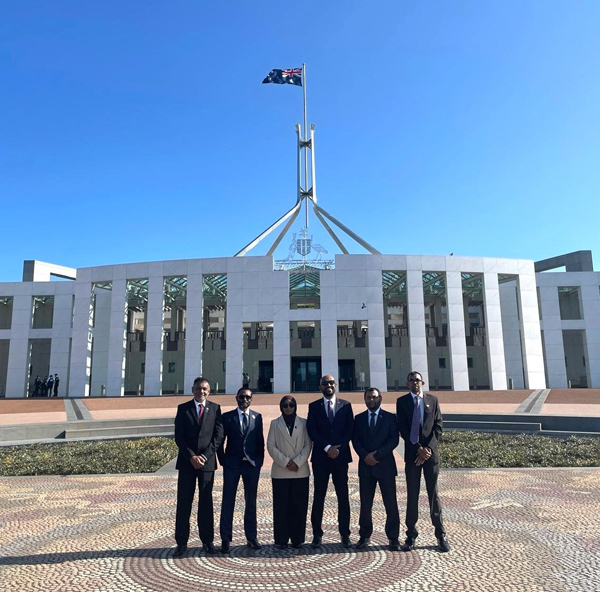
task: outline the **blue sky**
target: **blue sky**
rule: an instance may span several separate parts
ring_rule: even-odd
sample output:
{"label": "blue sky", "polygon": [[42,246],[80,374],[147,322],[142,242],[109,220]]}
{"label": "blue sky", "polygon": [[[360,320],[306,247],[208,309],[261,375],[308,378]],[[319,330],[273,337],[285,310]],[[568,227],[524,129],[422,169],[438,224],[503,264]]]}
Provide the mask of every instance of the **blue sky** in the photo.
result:
{"label": "blue sky", "polygon": [[[233,255],[295,203],[296,151],[294,126],[302,120],[302,89],[260,83],[271,68],[308,66],[308,121],[316,124],[318,203],[382,252],[465,255],[538,259],[587,248],[600,258],[598,223],[600,204],[600,3],[596,1],[457,0],[307,1],[303,3],[189,0],[85,0],[4,0],[0,5],[0,210],[4,241],[0,256],[0,281],[20,281],[23,259],[37,259],[74,267],[140,261]],[[313,215],[308,232],[332,252],[336,251]],[[285,238],[278,253],[285,257],[289,240]],[[350,241],[351,252],[364,252]],[[268,245],[251,252],[264,254]]]}

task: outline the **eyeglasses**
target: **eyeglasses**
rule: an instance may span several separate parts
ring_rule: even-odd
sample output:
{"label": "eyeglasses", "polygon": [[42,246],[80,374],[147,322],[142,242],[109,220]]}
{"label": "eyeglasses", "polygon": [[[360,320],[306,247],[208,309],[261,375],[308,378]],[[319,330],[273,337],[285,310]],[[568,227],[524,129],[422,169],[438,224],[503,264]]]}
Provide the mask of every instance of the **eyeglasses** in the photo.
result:
{"label": "eyeglasses", "polygon": [[322,386],[335,385],[335,380],[331,380],[327,381],[322,381],[321,384]]}
{"label": "eyeglasses", "polygon": [[280,407],[285,408],[295,408],[296,406],[295,404],[291,403],[285,403]]}
{"label": "eyeglasses", "polygon": [[252,399],[252,396],[250,395],[238,395],[238,399],[241,400],[248,400],[248,401]]}
{"label": "eyeglasses", "polygon": [[423,382],[423,380],[421,379],[411,378],[407,381],[410,382],[415,382],[420,383],[418,382]]}

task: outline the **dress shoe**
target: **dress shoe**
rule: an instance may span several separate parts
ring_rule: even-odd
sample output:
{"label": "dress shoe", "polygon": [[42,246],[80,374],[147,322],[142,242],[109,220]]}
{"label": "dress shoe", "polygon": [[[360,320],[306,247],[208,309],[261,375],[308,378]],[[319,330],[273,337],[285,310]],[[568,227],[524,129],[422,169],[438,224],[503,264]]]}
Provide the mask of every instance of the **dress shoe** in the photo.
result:
{"label": "dress shoe", "polygon": [[279,550],[284,550],[288,548],[287,542],[286,544],[276,544],[275,547]]}
{"label": "dress shoe", "polygon": [[450,546],[449,542],[445,536],[438,539],[438,551],[443,553],[446,552],[450,551]]}
{"label": "dress shoe", "polygon": [[297,549],[301,549],[303,547],[303,543],[292,543],[292,548]]}
{"label": "dress shoe", "polygon": [[230,551],[230,542],[228,541],[222,541],[221,547],[220,550],[221,553],[229,553]]}
{"label": "dress shoe", "polygon": [[341,541],[343,548],[349,548],[351,547],[351,543],[350,538],[348,535],[344,535],[343,537],[342,535]]}
{"label": "dress shoe", "polygon": [[177,545],[174,552],[173,557],[182,557],[188,550],[187,544],[180,544],[182,545]]}
{"label": "dress shoe", "polygon": [[261,546],[257,539],[248,539],[247,542],[247,547],[248,547],[254,550],[258,550],[262,549],[262,544]]}
{"label": "dress shoe", "polygon": [[212,542],[208,542],[210,543],[203,543],[202,547],[203,551],[204,551],[209,554],[213,554],[217,553],[217,550]]}
{"label": "dress shoe", "polygon": [[388,547],[390,551],[400,551],[400,544],[398,539],[396,538],[391,538],[393,539],[389,539],[389,545]]}
{"label": "dress shoe", "polygon": [[360,537],[355,547],[357,550],[361,550],[367,548],[371,540],[367,537]]}
{"label": "dress shoe", "polygon": [[404,543],[401,547],[401,551],[406,552],[411,551],[415,549],[415,539],[412,537],[407,537]]}
{"label": "dress shoe", "polygon": [[322,539],[322,537],[318,535],[315,535],[311,544],[311,548],[316,549],[321,547]]}

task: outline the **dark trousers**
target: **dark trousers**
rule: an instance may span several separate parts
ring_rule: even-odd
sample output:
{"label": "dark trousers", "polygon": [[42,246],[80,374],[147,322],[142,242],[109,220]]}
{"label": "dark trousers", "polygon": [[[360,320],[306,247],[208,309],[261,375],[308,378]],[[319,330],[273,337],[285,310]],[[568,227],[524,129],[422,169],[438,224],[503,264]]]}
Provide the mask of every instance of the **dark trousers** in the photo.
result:
{"label": "dark trousers", "polygon": [[180,470],[178,476],[176,522],[175,529],[175,541],[179,545],[187,544],[190,533],[190,516],[197,482],[199,491],[198,500],[198,511],[197,520],[200,540],[204,543],[213,543],[214,537],[213,500],[212,496],[214,477],[214,471],[186,471]]}
{"label": "dark trousers", "polygon": [[309,489],[309,478],[272,479],[273,501],[274,544],[287,544],[291,539],[291,543],[297,545],[305,542],[307,513],[308,509]]}
{"label": "dark trousers", "polygon": [[338,462],[329,459],[324,463],[313,463],[314,493],[311,515],[311,522],[314,536],[323,536],[322,523],[324,510],[324,506],[330,475],[332,478],[338,502],[338,519],[339,531],[342,536],[350,536],[350,510],[348,486],[348,464]]}
{"label": "dark trousers", "polygon": [[418,505],[420,488],[421,474],[422,472],[424,477],[429,501],[431,522],[434,526],[436,539],[445,536],[445,530],[443,525],[442,510],[441,503],[438,495],[437,484],[439,472],[439,463],[434,463],[427,460],[423,465],[418,466],[409,461],[405,466],[405,472],[407,485],[406,532],[407,537],[417,538],[418,532],[416,525],[418,518]]}
{"label": "dark trousers", "polygon": [[260,473],[260,467],[252,466],[248,461],[244,461],[237,467],[223,467],[223,491],[220,521],[220,534],[223,542],[231,542],[233,533],[233,519],[237,490],[240,478],[242,478],[244,489],[245,508],[244,515],[244,531],[247,539],[257,539],[257,514],[256,505],[258,484]]}
{"label": "dark trousers", "polygon": [[391,475],[382,479],[377,479],[367,472],[365,472],[359,476],[360,509],[359,524],[359,537],[369,538],[373,532],[372,510],[376,487],[378,482],[386,514],[385,532],[388,539],[399,539],[399,514],[397,502],[395,476]]}

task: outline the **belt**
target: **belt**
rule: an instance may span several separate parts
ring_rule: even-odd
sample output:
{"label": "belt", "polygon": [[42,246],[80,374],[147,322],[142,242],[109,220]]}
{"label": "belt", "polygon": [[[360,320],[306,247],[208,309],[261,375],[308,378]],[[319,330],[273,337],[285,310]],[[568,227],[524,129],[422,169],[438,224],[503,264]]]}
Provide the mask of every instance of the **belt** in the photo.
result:
{"label": "belt", "polygon": [[242,461],[248,461],[248,460],[245,456],[244,458],[243,456]]}

